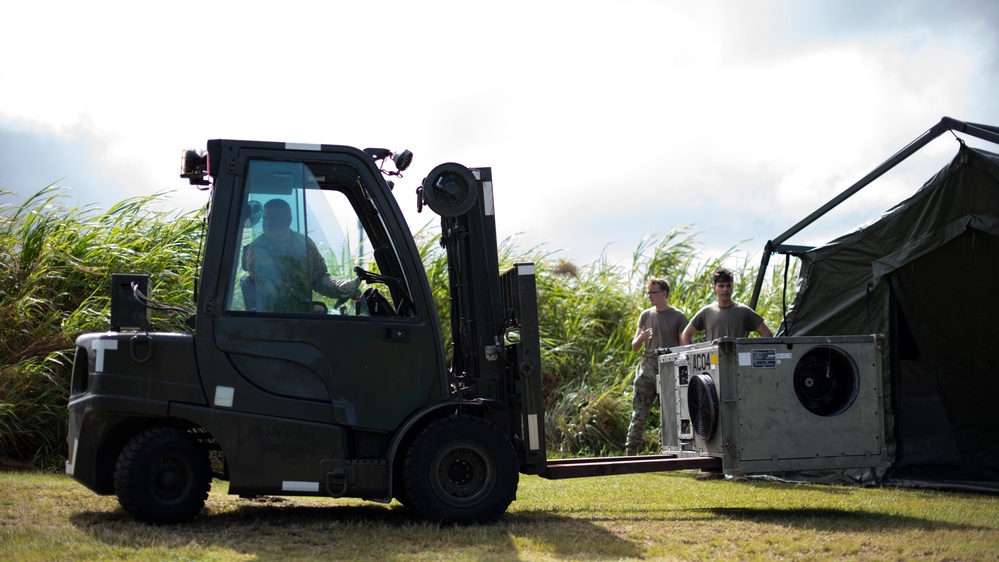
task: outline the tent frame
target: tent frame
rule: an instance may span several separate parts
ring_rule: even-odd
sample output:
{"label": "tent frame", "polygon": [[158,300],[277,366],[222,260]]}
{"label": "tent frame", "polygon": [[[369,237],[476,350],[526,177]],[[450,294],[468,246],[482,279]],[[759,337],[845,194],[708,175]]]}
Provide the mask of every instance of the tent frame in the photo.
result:
{"label": "tent frame", "polygon": [[834,208],[935,139],[948,131],[958,131],[999,145],[999,127],[960,121],[946,116],[936,124],[896,153],[864,177],[783,233],[766,243],[754,287],[750,305],[755,311],[771,256],[776,253],[788,255],[802,254],[813,247],[788,245],[782,244],[787,240]]}

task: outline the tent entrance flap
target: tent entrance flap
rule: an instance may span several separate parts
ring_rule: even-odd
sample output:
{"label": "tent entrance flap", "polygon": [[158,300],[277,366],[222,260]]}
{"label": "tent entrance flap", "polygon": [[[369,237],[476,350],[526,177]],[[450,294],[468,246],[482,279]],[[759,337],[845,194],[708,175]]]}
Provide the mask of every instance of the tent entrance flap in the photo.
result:
{"label": "tent entrance flap", "polygon": [[999,480],[999,440],[996,435],[999,424],[999,411],[992,402],[999,394],[999,370],[996,366],[996,343],[999,338],[999,301],[994,293],[998,280],[999,237],[973,230],[968,231],[890,274],[892,288],[913,340],[916,353],[900,353],[898,371],[892,377],[898,411],[897,441],[901,444],[893,477],[923,479],[930,477],[967,480]]}

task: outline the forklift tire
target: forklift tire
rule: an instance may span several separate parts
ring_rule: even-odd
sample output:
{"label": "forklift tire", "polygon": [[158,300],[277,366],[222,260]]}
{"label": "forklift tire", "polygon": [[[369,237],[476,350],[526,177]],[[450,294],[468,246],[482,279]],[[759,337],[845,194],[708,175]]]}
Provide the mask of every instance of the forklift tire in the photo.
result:
{"label": "forklift tire", "polygon": [[170,524],[191,521],[204,506],[211,484],[211,471],[208,456],[195,440],[182,430],[171,428],[153,428],[138,434],[128,442],[120,454],[115,467],[114,484],[119,503],[126,513],[136,520],[153,524]]}
{"label": "forklift tire", "polygon": [[510,441],[502,431],[490,422],[478,417],[463,415],[452,415],[429,424],[416,436],[406,454],[403,472],[408,506],[418,512],[423,518],[444,524],[466,525],[493,521],[501,515],[515,498],[519,479],[519,469],[516,454]]}

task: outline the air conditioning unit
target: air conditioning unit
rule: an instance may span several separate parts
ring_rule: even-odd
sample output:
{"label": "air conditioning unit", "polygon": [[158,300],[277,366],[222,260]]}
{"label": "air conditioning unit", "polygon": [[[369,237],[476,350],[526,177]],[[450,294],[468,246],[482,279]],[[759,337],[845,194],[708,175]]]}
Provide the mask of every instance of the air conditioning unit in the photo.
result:
{"label": "air conditioning unit", "polygon": [[885,443],[884,399],[881,361],[882,339],[876,335],[862,336],[797,337],[720,339],[714,342],[673,348],[659,358],[662,453],[683,456],[721,456],[724,472],[734,474],[888,466],[888,452]]}

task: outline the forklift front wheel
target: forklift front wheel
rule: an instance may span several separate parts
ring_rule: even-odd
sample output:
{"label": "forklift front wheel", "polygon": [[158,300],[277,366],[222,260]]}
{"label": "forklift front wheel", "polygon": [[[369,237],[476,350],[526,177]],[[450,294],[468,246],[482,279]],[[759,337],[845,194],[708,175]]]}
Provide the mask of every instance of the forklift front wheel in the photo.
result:
{"label": "forklift front wheel", "polygon": [[175,428],[153,428],[140,433],[128,442],[120,454],[115,468],[114,481],[116,493],[121,506],[133,519],[154,524],[167,524],[191,521],[204,506],[211,484],[211,471],[208,456],[193,438],[183,431]]}
{"label": "forklift front wheel", "polygon": [[515,498],[519,477],[516,454],[508,438],[491,422],[474,416],[452,415],[431,423],[417,435],[407,453],[404,470],[407,504],[425,518],[447,524],[468,524],[489,522],[500,516]]}

